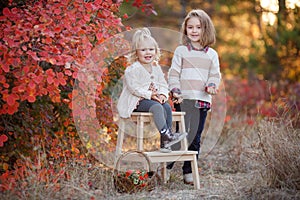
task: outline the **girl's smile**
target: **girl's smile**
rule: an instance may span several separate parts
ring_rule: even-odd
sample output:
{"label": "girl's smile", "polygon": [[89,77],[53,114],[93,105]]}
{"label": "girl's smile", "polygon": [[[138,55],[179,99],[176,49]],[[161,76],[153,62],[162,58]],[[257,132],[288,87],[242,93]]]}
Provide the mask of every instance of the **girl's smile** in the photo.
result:
{"label": "girl's smile", "polygon": [[152,58],[152,56],[145,56],[145,58],[144,56],[145,60],[150,61]]}

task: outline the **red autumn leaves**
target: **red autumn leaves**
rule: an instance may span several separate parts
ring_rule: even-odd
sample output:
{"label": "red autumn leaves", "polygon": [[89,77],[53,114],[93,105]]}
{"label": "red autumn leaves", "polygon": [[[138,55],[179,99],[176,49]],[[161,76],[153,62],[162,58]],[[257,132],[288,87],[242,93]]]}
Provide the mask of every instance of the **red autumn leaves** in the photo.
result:
{"label": "red autumn leaves", "polygon": [[[116,4],[111,0],[104,1],[100,0],[88,1],[77,0],[51,1],[40,0],[42,1],[27,1],[23,6],[17,6],[10,2],[9,8],[3,8],[0,18],[0,115],[12,115],[30,111],[24,107],[32,103],[39,103],[39,97],[50,97],[43,100],[43,104],[46,104],[49,98],[49,104],[56,103],[66,103],[72,110],[72,95],[71,91],[73,87],[74,81],[77,77],[78,67],[73,63],[82,64],[89,57],[94,47],[105,41],[108,38],[121,31],[124,27],[118,14],[120,4]],[[2,135],[0,143],[2,145],[8,140],[7,135]],[[137,1],[134,6],[141,8],[144,2]],[[7,127],[0,125],[4,130]]]}
{"label": "red autumn leaves", "polygon": [[0,147],[3,147],[4,143],[5,142],[9,139],[8,138],[5,134],[1,134],[3,135],[0,135]]}
{"label": "red autumn leaves", "polygon": [[[13,114],[18,111],[19,105],[22,101],[35,102],[38,96],[48,95],[53,102],[61,102],[60,86],[64,86],[69,83],[71,88],[73,83],[69,78],[76,78],[76,73],[77,69],[71,64],[69,69],[64,67],[66,63],[77,62],[83,62],[91,53],[93,46],[97,44],[120,30],[121,22],[120,18],[111,11],[111,9],[117,10],[117,5],[111,4],[107,1],[101,1],[85,2],[80,0],[68,1],[51,1],[46,3],[39,1],[25,7],[5,8],[3,10],[3,16],[0,16],[0,26],[1,30],[0,37],[0,98],[2,98],[2,103],[0,107],[0,114]],[[42,67],[43,62],[47,63],[48,67]]]}

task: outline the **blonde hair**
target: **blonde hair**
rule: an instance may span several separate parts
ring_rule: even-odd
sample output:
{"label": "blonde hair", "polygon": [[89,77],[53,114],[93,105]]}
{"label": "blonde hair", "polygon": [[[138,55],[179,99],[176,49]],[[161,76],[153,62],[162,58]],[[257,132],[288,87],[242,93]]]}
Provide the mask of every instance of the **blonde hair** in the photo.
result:
{"label": "blonde hair", "polygon": [[127,57],[129,64],[130,64],[134,63],[138,59],[136,51],[140,44],[142,42],[148,39],[149,40],[153,42],[155,48],[156,54],[154,60],[154,62],[158,62],[160,58],[161,55],[160,50],[158,44],[155,39],[151,36],[151,33],[149,29],[147,28],[139,28],[134,34],[132,38],[131,52]]}
{"label": "blonde hair", "polygon": [[215,44],[216,40],[216,34],[215,29],[213,23],[211,19],[206,12],[200,9],[196,9],[191,11],[190,11],[185,18],[182,24],[181,29],[182,36],[181,40],[181,44],[186,45],[190,42],[190,41],[187,36],[186,25],[187,27],[187,22],[190,18],[195,17],[196,17],[199,19],[201,27],[203,30],[201,33],[201,37],[199,42],[202,47],[210,46],[211,45]]}

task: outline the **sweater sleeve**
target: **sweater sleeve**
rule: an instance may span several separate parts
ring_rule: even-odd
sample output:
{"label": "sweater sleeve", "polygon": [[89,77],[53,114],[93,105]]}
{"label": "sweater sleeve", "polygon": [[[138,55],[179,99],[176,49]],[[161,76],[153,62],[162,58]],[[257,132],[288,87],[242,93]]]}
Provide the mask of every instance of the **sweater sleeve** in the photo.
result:
{"label": "sweater sleeve", "polygon": [[173,90],[171,89],[176,88],[180,89],[180,78],[182,62],[182,55],[181,57],[180,53],[178,46],[175,51],[172,59],[172,63],[170,68],[168,72],[168,76],[169,90]]}
{"label": "sweater sleeve", "polygon": [[220,69],[219,60],[217,52],[213,51],[215,52],[213,53],[211,58],[212,62],[209,72],[208,81],[207,80],[207,85],[212,83],[216,85],[217,89],[218,88],[221,80],[221,76]]}
{"label": "sweater sleeve", "polygon": [[158,67],[157,69],[159,70],[157,70],[159,74],[158,75],[158,81],[159,89],[159,93],[165,95],[168,99],[168,85],[163,72],[160,66],[156,66]]}

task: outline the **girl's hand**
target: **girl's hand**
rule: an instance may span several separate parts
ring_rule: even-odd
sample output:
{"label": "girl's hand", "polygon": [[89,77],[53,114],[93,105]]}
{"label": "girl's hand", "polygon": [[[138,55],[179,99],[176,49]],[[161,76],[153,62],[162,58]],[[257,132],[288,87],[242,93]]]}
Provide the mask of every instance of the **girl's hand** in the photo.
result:
{"label": "girl's hand", "polygon": [[160,93],[159,97],[161,104],[162,104],[166,103],[167,99],[165,95],[161,94]]}
{"label": "girl's hand", "polygon": [[160,95],[155,91],[153,91],[151,97],[151,99],[160,103],[162,103],[160,97]]}
{"label": "girl's hand", "polygon": [[171,98],[173,103],[178,104],[182,103],[183,99],[181,95],[178,93],[172,92],[171,94]]}
{"label": "girl's hand", "polygon": [[182,96],[177,93],[173,93],[173,95],[172,102],[176,104],[179,104],[183,102],[183,100]]}
{"label": "girl's hand", "polygon": [[205,91],[209,94],[214,95],[218,93],[218,89],[216,88],[215,84],[209,84],[205,89]]}
{"label": "girl's hand", "polygon": [[183,102],[183,99],[181,94],[182,94],[179,88],[173,88],[170,92],[170,96],[173,103],[175,104],[179,104]]}
{"label": "girl's hand", "polygon": [[218,93],[218,89],[215,88],[217,87],[212,86],[210,87],[206,87],[205,90],[208,94],[214,95]]}

